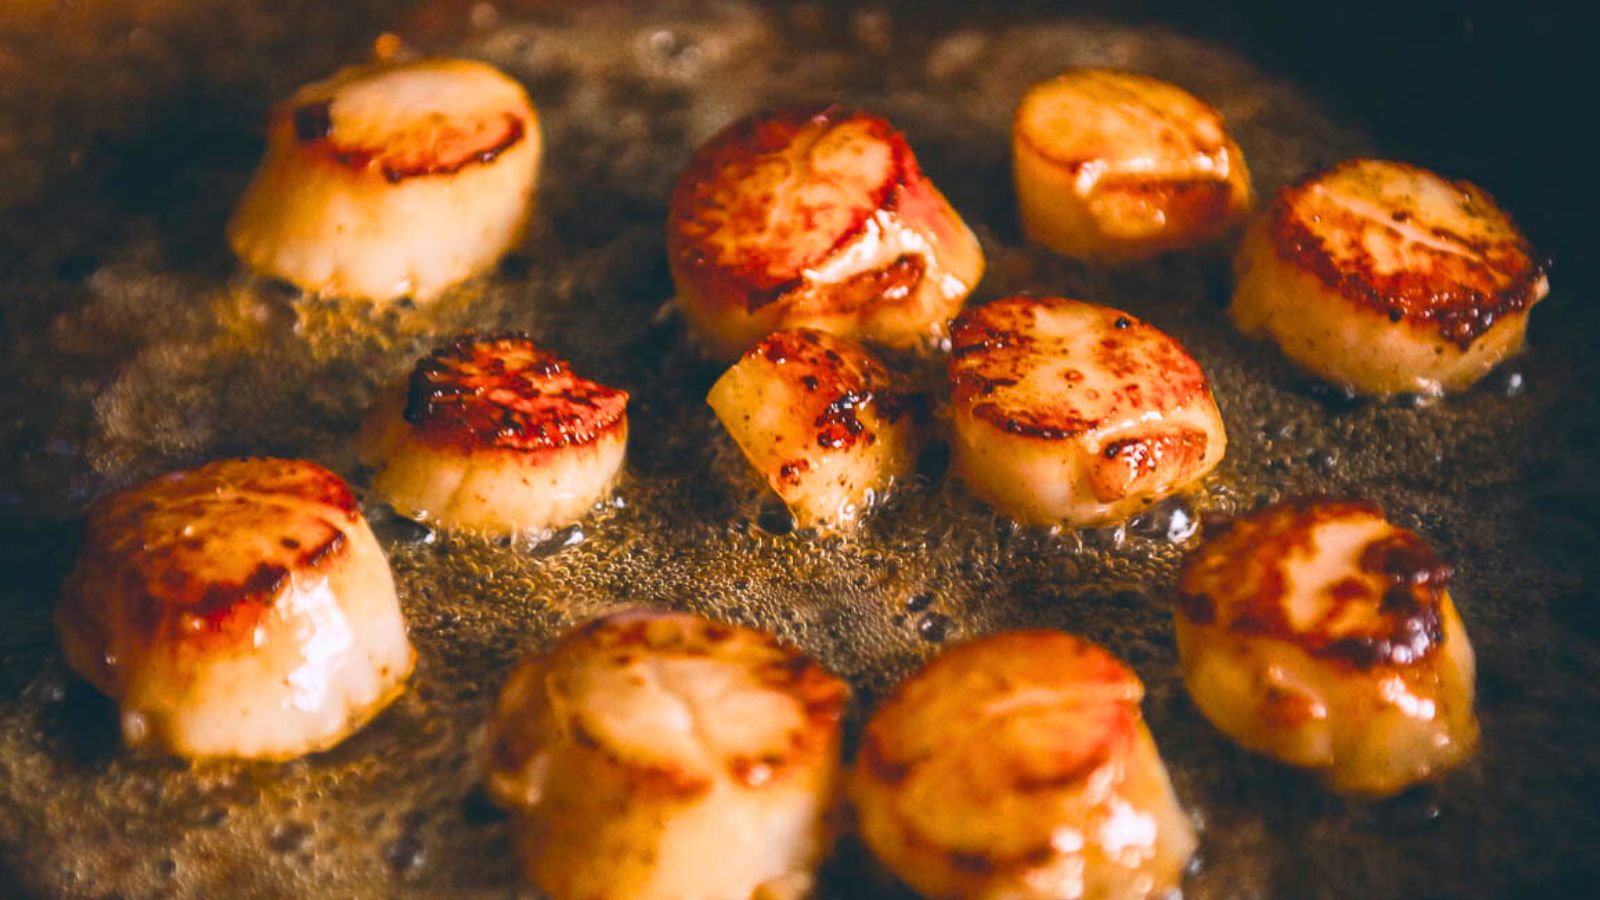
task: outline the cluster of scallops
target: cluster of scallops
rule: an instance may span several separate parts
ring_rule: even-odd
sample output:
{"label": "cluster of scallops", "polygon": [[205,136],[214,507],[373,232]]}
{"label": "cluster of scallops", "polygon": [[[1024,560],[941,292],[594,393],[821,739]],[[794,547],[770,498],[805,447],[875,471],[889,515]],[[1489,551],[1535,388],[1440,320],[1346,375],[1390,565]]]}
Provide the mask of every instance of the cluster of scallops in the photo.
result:
{"label": "cluster of scallops", "polygon": [[[526,876],[551,898],[780,898],[805,896],[846,807],[863,842],[898,880],[926,897],[1148,898],[1177,888],[1197,842],[1140,712],[1141,680],[1105,650],[1064,632],[1016,631],[972,640],[931,661],[877,707],[848,770],[840,758],[847,684],[772,636],[690,615],[631,610],[592,621],[512,672],[489,721],[487,784],[513,815]],[[731,364],[706,400],[758,476],[808,528],[846,532],[911,472],[927,441],[948,441],[955,477],[1003,516],[1033,526],[1116,524],[1201,480],[1224,458],[1227,437],[1207,376],[1178,340],[1132,314],[1078,299],[1014,296],[963,309],[985,268],[981,246],[886,120],[824,105],[759,114],[732,124],[696,152],[673,193],[665,240],[682,314],[705,352]],[[1018,105],[1012,137],[1023,231],[1047,249],[1095,263],[1124,264],[1242,234],[1231,310],[1237,325],[1328,381],[1369,394],[1461,390],[1522,345],[1528,311],[1548,290],[1542,262],[1484,191],[1411,166],[1372,160],[1347,161],[1287,188],[1255,219],[1246,162],[1212,107],[1175,86],[1128,73],[1079,69],[1033,87]],[[125,742],[185,757],[290,758],[337,744],[402,692],[414,660],[388,565],[347,483],[311,461],[240,458],[171,473],[100,501],[56,613],[59,638],[72,669],[119,703]],[[1183,679],[1198,709],[1240,746],[1316,773],[1337,792],[1383,797],[1455,767],[1475,746],[1473,650],[1448,592],[1450,566],[1370,503],[1310,499],[1209,526],[1180,579],[1174,612]],[[267,155],[228,229],[233,249],[250,268],[311,292],[349,298],[426,300],[491,266],[525,231],[541,155],[538,119],[520,85],[481,62],[434,60],[353,68],[301,90],[273,112]],[[581,377],[563,358],[520,334],[465,335],[429,355],[378,401],[358,440],[375,495],[402,516],[483,536],[537,533],[576,522],[607,497],[625,464],[628,392]],[[947,353],[947,393],[934,403],[878,352],[925,358]]]}

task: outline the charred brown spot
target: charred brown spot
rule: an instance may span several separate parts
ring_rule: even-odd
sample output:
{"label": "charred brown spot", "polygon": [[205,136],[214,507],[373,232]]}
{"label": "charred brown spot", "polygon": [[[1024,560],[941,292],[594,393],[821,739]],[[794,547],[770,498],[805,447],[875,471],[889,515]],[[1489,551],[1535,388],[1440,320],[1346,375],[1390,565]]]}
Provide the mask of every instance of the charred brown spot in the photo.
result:
{"label": "charred brown spot", "polygon": [[813,424],[818,430],[817,444],[826,449],[840,449],[850,446],[866,430],[858,415],[858,410],[873,400],[872,392],[848,392],[831,401]]}
{"label": "charred brown spot", "polygon": [[820,286],[813,301],[818,309],[828,312],[859,312],[878,302],[896,302],[910,296],[922,282],[927,267],[923,256],[907,254],[899,257],[885,267],[855,274],[837,284]]}
{"label": "charred brown spot", "polygon": [[331,101],[326,100],[297,107],[293,112],[292,119],[296,137],[299,141],[306,142],[322,140],[330,136],[332,132]]}
{"label": "charred brown spot", "polygon": [[626,413],[627,393],[574,375],[565,361],[534,344],[525,334],[503,334],[480,338],[470,334],[430,354],[417,364],[410,379],[404,416],[420,436],[442,443],[470,449],[486,447],[525,451],[548,450],[591,443],[621,423]]}
{"label": "charred brown spot", "polygon": [[1179,608],[1183,615],[1196,625],[1209,625],[1214,623],[1216,618],[1216,607],[1214,601],[1205,593],[1185,594],[1180,595],[1178,602]]}
{"label": "charred brown spot", "polygon": [[1007,408],[991,402],[981,402],[971,409],[975,417],[998,427],[1009,434],[1043,440],[1063,440],[1077,436],[1093,428],[1098,423],[1080,419],[1066,419],[1047,411],[1038,412]]}
{"label": "charred brown spot", "polygon": [[[1285,608],[1287,589],[1281,567],[1273,562],[1309,552],[1317,524],[1355,516],[1382,518],[1381,511],[1366,501],[1295,500],[1239,521],[1227,532],[1208,536],[1208,543],[1188,562],[1180,579],[1180,608],[1199,625],[1218,623],[1237,634],[1278,638],[1297,645],[1313,656],[1364,669],[1387,665],[1404,666],[1424,658],[1443,641],[1442,608],[1451,569],[1438,559],[1425,540],[1411,531],[1397,530],[1366,545],[1358,559],[1359,574],[1335,582],[1327,588],[1328,605],[1320,619],[1304,630],[1289,622]],[[1244,588],[1227,580],[1232,567],[1256,559],[1263,567],[1249,593],[1222,609],[1208,596],[1213,590],[1236,593]],[[1372,606],[1376,620],[1356,630],[1335,635],[1328,628],[1345,618],[1351,604]],[[1204,600],[1214,614],[1204,622],[1188,610]],[[1379,576],[1376,591],[1371,583],[1371,576]]]}
{"label": "charred brown spot", "polygon": [[290,115],[296,138],[343,168],[360,171],[375,168],[391,184],[414,178],[453,175],[473,165],[491,163],[524,140],[528,126],[517,113],[505,112],[491,124],[473,123],[477,129],[451,123],[433,124],[434,133],[397,135],[387,147],[341,143],[335,135],[330,100],[298,106]]}
{"label": "charred brown spot", "polygon": [[1095,467],[1093,482],[1096,497],[1103,502],[1109,502],[1125,496],[1142,483],[1158,480],[1163,473],[1169,476],[1197,467],[1204,458],[1209,441],[1206,432],[1192,429],[1181,429],[1169,432],[1121,439],[1107,444],[1101,454],[1104,461]]}
{"label": "charred brown spot", "polygon": [[[767,360],[775,365],[793,366],[802,373],[797,381],[809,395],[804,414],[811,417],[818,447],[826,449],[847,449],[859,441],[876,442],[876,437],[861,416],[869,409],[886,422],[894,423],[918,401],[898,391],[897,379],[865,350],[844,338],[810,329],[784,329],[770,334],[746,354],[747,358]],[[780,472],[780,476],[787,480],[798,472]]]}

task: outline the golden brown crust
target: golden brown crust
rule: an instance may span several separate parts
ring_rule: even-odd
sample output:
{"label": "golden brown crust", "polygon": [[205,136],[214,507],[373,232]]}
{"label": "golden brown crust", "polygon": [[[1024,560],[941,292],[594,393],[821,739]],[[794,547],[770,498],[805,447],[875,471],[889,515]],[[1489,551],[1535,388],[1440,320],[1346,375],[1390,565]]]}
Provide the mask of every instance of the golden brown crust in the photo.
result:
{"label": "golden brown crust", "polygon": [[860,412],[870,409],[886,422],[893,423],[908,412],[913,400],[879,361],[851,341],[811,329],[791,329],[771,333],[745,355],[805,372],[799,378],[805,405],[794,412],[815,427],[817,447],[828,450],[848,449],[858,442],[875,443],[878,436],[860,420]]}
{"label": "golden brown crust", "polygon": [[[1281,190],[1268,213],[1268,234],[1281,259],[1309,273],[1343,297],[1392,321],[1430,329],[1464,350],[1503,316],[1523,311],[1539,299],[1548,266],[1486,192],[1466,181],[1448,182],[1426,170],[1403,163],[1369,160],[1348,160]],[[1329,184],[1366,182],[1397,175],[1437,182],[1458,194],[1459,215],[1481,226],[1474,235],[1459,233],[1439,222],[1419,220],[1416,210],[1398,203],[1379,207],[1387,222],[1340,202],[1327,202]],[[1364,234],[1371,229],[1389,229],[1399,238],[1412,228],[1421,229],[1427,239],[1406,241],[1404,267],[1384,267],[1362,244]]]}
{"label": "golden brown crust", "polygon": [[[1210,391],[1204,372],[1178,342],[1144,321],[1116,310],[1057,297],[1012,296],[964,311],[953,323],[949,373],[954,402],[970,405],[973,415],[1011,434],[1048,441],[1070,440],[1110,422],[1116,422],[1147,411],[1159,413],[1177,409]],[[1016,386],[1043,361],[1057,359],[1061,349],[1033,335],[1032,318],[1037,307],[1070,307],[1093,310],[1112,325],[1107,337],[1097,342],[1081,364],[1101,370],[1120,383],[1108,393],[1093,389],[1070,394],[1065,402],[1049,405],[1007,402],[1005,389]],[[1070,381],[1077,372],[1070,359],[1062,376]]]}
{"label": "golden brown crust", "polygon": [[[342,478],[316,464],[298,460],[255,458],[220,461],[168,474],[104,499],[89,512],[84,558],[68,589],[67,603],[88,606],[96,602],[77,581],[113,579],[124,587],[118,595],[134,599],[126,621],[143,639],[169,633],[195,640],[214,634],[227,641],[241,638],[267,613],[290,576],[319,570],[343,552],[350,529],[360,520],[355,497]],[[101,621],[100,612],[85,608],[81,622]]]}
{"label": "golden brown crust", "polygon": [[[621,669],[674,657],[722,657],[735,660],[761,687],[794,700],[803,714],[782,734],[762,739],[763,751],[755,755],[735,753],[722,760],[724,772],[736,783],[757,788],[804,770],[807,762],[827,752],[836,736],[849,694],[848,687],[809,657],[776,641],[771,635],[694,616],[640,612],[625,612],[595,619],[571,633],[551,655],[546,666],[547,682],[553,697],[570,697],[575,668],[609,665]],[[640,780],[640,786],[665,795],[688,799],[712,789],[711,773],[663,759],[645,760],[639,753],[611,745],[610,741],[586,725],[583,701],[552,702],[557,728]]]}
{"label": "golden brown crust", "polygon": [[1188,560],[1180,579],[1180,612],[1195,624],[1255,637],[1269,637],[1292,643],[1312,656],[1362,670],[1412,664],[1432,654],[1443,640],[1442,609],[1452,571],[1415,532],[1390,527],[1362,547],[1356,572],[1328,586],[1318,618],[1312,622],[1293,623],[1286,602],[1293,587],[1287,583],[1286,561],[1311,554],[1317,528],[1342,521],[1382,519],[1381,509],[1367,501],[1295,500],[1230,523]]}
{"label": "golden brown crust", "polygon": [[[438,59],[394,65],[384,64],[346,68],[331,79],[306,86],[272,110],[268,127],[310,157],[357,176],[372,171],[393,185],[411,179],[453,175],[471,166],[490,163],[524,141],[537,124],[526,96],[509,79],[483,64],[464,60]],[[454,105],[431,108],[428,104],[446,102],[452,93],[427,93],[399,84],[409,78],[459,77]],[[344,92],[368,90],[387,81],[396,82],[393,95],[370,109],[371,98],[351,97]],[[408,101],[416,105],[410,109],[395,103]],[[476,89],[468,93],[460,89],[464,83]],[[344,103],[354,103],[357,109],[345,111]]]}
{"label": "golden brown crust", "polygon": [[624,425],[628,393],[574,375],[568,362],[542,348],[524,334],[508,333],[481,337],[469,334],[421,359],[409,380],[404,417],[415,435],[434,444],[468,450],[491,448],[519,451],[544,451],[592,443]]}
{"label": "golden brown crust", "polygon": [[[1075,130],[1071,153],[1062,152],[1063,143],[1058,136],[1040,134],[1031,105],[1052,96],[1054,84],[1070,78],[1090,82],[1094,90],[1130,117],[1143,120],[1167,159],[1206,159],[1221,163],[1220,170],[1225,177],[1229,143],[1221,116],[1212,106],[1168,84],[1132,73],[1095,69],[1076,69],[1036,86],[1018,107],[1012,124],[1015,139],[1042,157],[1076,174],[1088,166],[1125,155],[1127,149],[1115,143],[1096,143],[1103,133],[1098,130]],[[1225,180],[1190,180],[1195,186],[1214,185],[1228,191]],[[1098,180],[1097,185],[1121,182],[1138,183],[1141,179]],[[1153,102],[1157,95],[1166,99],[1166,103]]]}
{"label": "golden brown crust", "polygon": [[[954,770],[982,780],[980,794],[998,797],[1048,795],[1074,790],[1110,763],[1127,759],[1139,732],[1142,685],[1132,671],[1098,646],[1069,634],[1042,629],[1001,633],[956,646],[903,682],[872,718],[864,731],[858,765],[872,778],[886,786],[906,786],[927,765],[949,770],[955,760],[966,760]],[[1051,828],[1038,828],[1037,841],[1002,852],[993,843],[953,848],[947,838],[924,833],[920,816],[903,816],[898,823],[909,845],[941,853],[959,870],[979,874],[1038,863],[1060,852],[1050,841]],[[938,697],[960,697],[960,713],[936,703]]]}
{"label": "golden brown crust", "polygon": [[[1005,700],[1017,691],[1035,687],[1052,689],[1051,701],[1099,702],[1113,697],[1118,714],[1117,725],[1107,733],[1122,733],[1139,720],[1138,704],[1144,689],[1132,671],[1098,646],[1068,633],[1046,630],[1017,630],[959,644],[903,681],[865,729],[861,746],[861,762],[886,784],[904,781],[928,756],[927,739],[938,730],[924,728],[915,720],[927,712],[919,700],[943,693],[951,680],[966,680],[972,673],[999,667],[1004,674],[986,679],[988,699]],[[1049,772],[1025,764],[1007,772],[1013,786],[1020,790],[1052,789],[1076,773],[1084,773],[1105,759],[1111,745],[1098,739],[1087,745],[1060,734],[1060,746],[1038,746],[1039,761]],[[981,733],[988,724],[976,715],[970,721],[950,724],[961,732],[944,735],[954,742],[967,733]],[[969,698],[973,711],[984,709],[983,696]]]}
{"label": "golden brown crust", "polygon": [[[831,104],[785,109],[753,115],[729,125],[698,151],[676,185],[668,227],[668,249],[677,269],[713,285],[716,295],[741,298],[749,312],[768,305],[805,285],[804,272],[818,265],[865,231],[871,218],[881,210],[894,210],[906,185],[922,177],[905,139],[885,119]],[[894,272],[872,273],[857,286],[864,290],[873,277],[888,280],[879,292],[901,286],[910,273],[903,266]]]}
{"label": "golden brown crust", "polygon": [[333,123],[330,99],[277,107],[272,115],[279,128],[286,118],[300,146],[337,166],[357,173],[375,169],[392,185],[413,178],[454,174],[471,165],[490,163],[524,139],[528,126],[521,115],[506,111],[501,116],[458,123],[441,121],[425,132],[409,131],[384,142],[374,139],[342,140]]}
{"label": "golden brown crust", "polygon": [[1094,495],[1103,502],[1110,502],[1157,483],[1165,471],[1197,469],[1205,458],[1209,443],[1208,434],[1198,429],[1179,427],[1167,431],[1112,441],[1106,445],[1092,471]]}

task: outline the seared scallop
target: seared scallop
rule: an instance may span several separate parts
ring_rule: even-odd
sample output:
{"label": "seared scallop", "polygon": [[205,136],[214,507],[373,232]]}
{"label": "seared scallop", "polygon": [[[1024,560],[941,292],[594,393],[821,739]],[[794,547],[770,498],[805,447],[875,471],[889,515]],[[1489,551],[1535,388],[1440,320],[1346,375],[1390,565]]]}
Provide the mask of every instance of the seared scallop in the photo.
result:
{"label": "seared scallop", "polygon": [[466,335],[419,361],[403,389],[378,402],[360,438],[363,459],[376,468],[373,490],[402,515],[450,529],[498,535],[535,535],[574,523],[606,497],[622,469],[627,445],[627,393],[577,376],[567,362],[519,333],[484,337]]}
{"label": "seared scallop", "polygon": [[1192,826],[1180,807],[1139,709],[1144,687],[1133,672],[1101,648],[1067,633],[1019,630],[958,645],[902,684],[867,724],[851,786],[863,841],[890,871],[924,896],[1057,900],[1161,897],[1176,888],[1196,844]]}
{"label": "seared scallop", "polygon": [[762,479],[786,504],[802,527],[848,528],[897,482],[913,470],[920,442],[913,399],[876,358],[854,341],[805,328],[771,333],[749,351],[715,383],[706,400]]}
{"label": "seared scallop", "polygon": [[1178,342],[1149,324],[1118,310],[1060,297],[1032,298],[1017,295],[966,311],[952,326],[953,349],[949,364],[953,433],[953,469],[975,494],[1021,524],[1094,526],[1123,520],[1157,501],[1198,481],[1221,461],[1227,441],[1206,375]]}
{"label": "seared scallop", "polygon": [[1429,395],[1466,388],[1523,346],[1529,309],[1549,292],[1544,264],[1508,217],[1485,192],[1465,181],[1453,182],[1413,165],[1354,159],[1283,190],[1263,217],[1251,227],[1237,257],[1232,314],[1242,333],[1272,339],[1290,359],[1328,381],[1376,396],[1409,391]]}
{"label": "seared scallop", "polygon": [[826,105],[759,114],[728,126],[698,151],[675,187],[667,230],[669,259],[680,302],[689,324],[715,357],[731,360],[769,332],[787,327],[810,327],[896,347],[916,347],[938,339],[983,273],[983,254],[977,240],[920,169],[905,139],[883,118]]}
{"label": "seared scallop", "polygon": [[318,294],[381,300],[404,296],[426,301],[452,285],[489,268],[523,236],[542,150],[538,119],[521,85],[485,63],[458,59],[432,59],[402,64],[378,64],[344,69],[328,80],[307,85],[274,109],[269,120],[267,153],[227,228],[234,253],[250,268]]}
{"label": "seared scallop", "polygon": [[67,661],[75,672],[119,704],[124,743],[184,757],[288,758],[330,747],[360,727],[401,692],[413,662],[388,564],[344,481],[311,462],[280,459],[226,460],[171,473],[104,499],[89,512],[85,542],[56,609],[56,630]]}
{"label": "seared scallop", "polygon": [[1323,500],[1283,504],[1234,523],[1209,539],[1188,563],[1181,579],[1176,633],[1185,683],[1193,700],[1218,729],[1244,747],[1319,774],[1335,791],[1370,795],[1391,794],[1458,765],[1474,749],[1479,731],[1473,711],[1474,655],[1447,588],[1450,571],[1421,536],[1390,524],[1371,503]]}
{"label": "seared scallop", "polygon": [[517,667],[502,691],[489,725],[488,787],[514,817],[517,845],[527,876],[552,900],[651,899],[745,900],[802,896],[828,844],[828,819],[839,772],[840,718],[849,695],[845,685],[807,658],[762,633],[682,613],[626,612],[595,620]]}
{"label": "seared scallop", "polygon": [[1027,236],[1066,256],[1117,263],[1202,244],[1220,237],[1236,225],[1252,204],[1250,179],[1240,149],[1229,136],[1217,110],[1177,86],[1138,74],[1096,69],[1076,69],[1031,87],[1018,107],[1013,124],[1014,171],[1022,225]]}

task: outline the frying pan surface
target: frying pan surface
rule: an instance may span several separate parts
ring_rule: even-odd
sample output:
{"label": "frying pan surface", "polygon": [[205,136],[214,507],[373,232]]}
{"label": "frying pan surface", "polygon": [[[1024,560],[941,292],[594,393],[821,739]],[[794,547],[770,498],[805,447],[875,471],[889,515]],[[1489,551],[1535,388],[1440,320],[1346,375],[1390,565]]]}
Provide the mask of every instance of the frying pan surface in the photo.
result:
{"label": "frying pan surface", "polygon": [[[481,720],[509,666],[589,616],[626,604],[691,610],[776,631],[849,679],[858,693],[850,730],[906,672],[956,640],[1004,628],[1041,625],[1083,633],[1129,661],[1149,687],[1144,709],[1184,803],[1204,829],[1191,898],[1581,896],[1600,883],[1600,489],[1592,470],[1600,429],[1591,264],[1596,238],[1595,172],[1574,129],[1590,14],[1561,6],[1473,4],[1444,13],[1404,4],[1286,12],[1271,6],[1153,3],[1077,7],[646,2],[582,4],[218,2],[20,0],[0,16],[0,517],[0,896],[508,896],[519,892],[504,821],[480,790]],[[1023,290],[1073,295],[1129,309],[1181,338],[1211,375],[1230,435],[1229,457],[1204,490],[1120,528],[1056,535],[1008,527],[943,479],[939,458],[851,541],[798,533],[743,477],[742,464],[701,399],[719,370],[694,354],[673,307],[661,236],[669,187],[693,147],[734,116],[772,104],[836,98],[883,113],[904,130],[927,172],[982,238],[990,265],[976,302]],[[523,328],[636,398],[624,502],[543,544],[498,544],[434,534],[369,503],[366,510],[390,555],[421,662],[410,693],[337,749],[289,764],[184,764],[123,753],[109,704],[67,676],[51,635],[49,613],[92,498],[158,472],[222,455],[269,452],[318,459],[365,486],[349,444],[365,406],[423,350],[464,329]],[[1224,255],[1187,254],[1109,273],[1083,267],[1023,243],[1014,221],[1007,146],[1010,110],[1027,83],[1080,63],[1136,69],[1182,84],[1220,108],[1244,150],[1262,196],[1308,170],[1360,152],[1397,156],[1484,184],[1555,258],[1552,296],[1533,313],[1530,351],[1469,392],[1434,404],[1354,402],[1319,387],[1225,323],[1229,278]],[[1179,685],[1170,622],[1174,574],[1200,519],[1306,493],[1371,496],[1457,564],[1456,596],[1478,653],[1483,749],[1445,781],[1379,804],[1350,803],[1232,746],[1205,723]],[[303,82],[365,57],[381,43],[488,58],[524,81],[540,110],[548,142],[534,235],[492,275],[425,308],[356,311],[238,275],[222,241],[222,224],[259,155],[265,107]],[[823,897],[897,896],[848,838],[824,877]]]}

